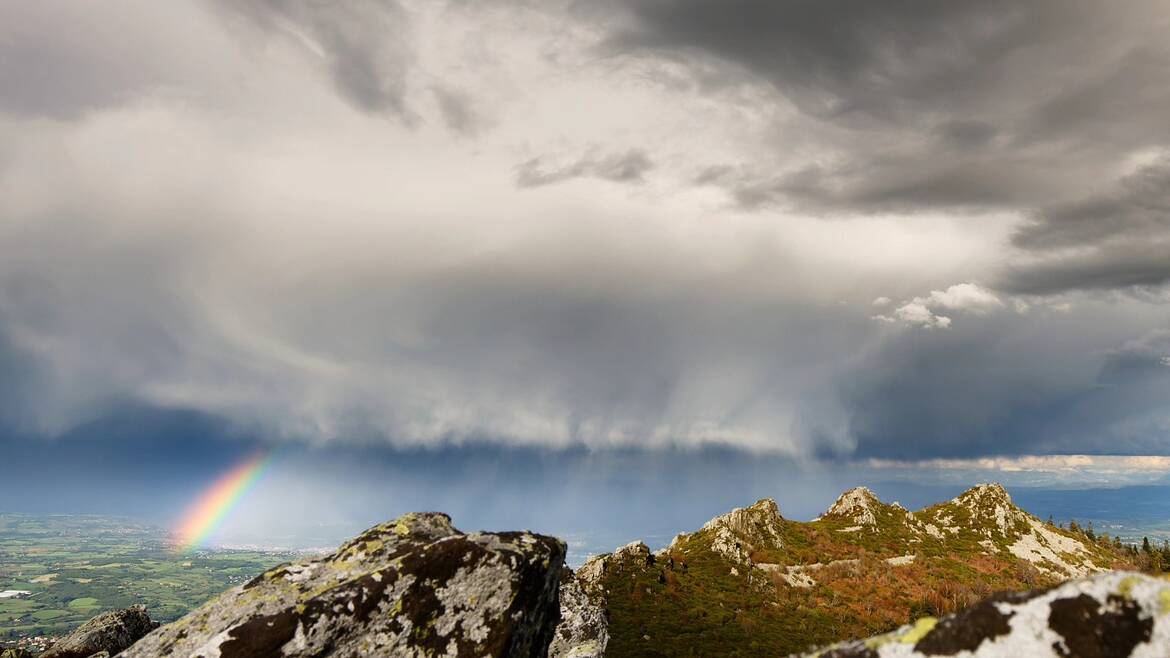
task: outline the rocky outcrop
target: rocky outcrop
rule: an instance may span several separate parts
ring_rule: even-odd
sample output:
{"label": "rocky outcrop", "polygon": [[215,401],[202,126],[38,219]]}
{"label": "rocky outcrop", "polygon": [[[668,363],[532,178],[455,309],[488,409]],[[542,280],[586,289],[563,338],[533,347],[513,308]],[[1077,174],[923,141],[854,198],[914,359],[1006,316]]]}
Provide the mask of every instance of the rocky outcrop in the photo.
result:
{"label": "rocky outcrop", "polygon": [[608,624],[603,607],[599,605],[599,601],[587,594],[580,581],[567,566],[562,573],[560,592],[560,604],[561,622],[557,628],[548,653],[549,658],[603,658],[608,642]]}
{"label": "rocky outcrop", "polygon": [[619,568],[640,570],[653,564],[656,559],[646,544],[640,541],[636,541],[616,549],[613,553],[589,557],[577,571],[576,578],[586,593],[596,597],[604,595],[602,584],[603,577],[612,569]]}
{"label": "rocky outcrop", "polygon": [[1067,583],[1049,590],[995,596],[958,613],[940,619],[926,618],[887,635],[843,644],[808,655],[823,658],[907,658],[951,656],[979,658],[1163,658],[1170,655],[1170,581],[1134,573],[1116,572]]}
{"label": "rocky outcrop", "polygon": [[922,539],[932,538],[947,546],[953,543],[977,543],[986,555],[1006,554],[1029,563],[1048,577],[1059,579],[1084,576],[1106,570],[1110,557],[1107,552],[1084,537],[1049,525],[1014,505],[1008,492],[999,484],[980,484],[964,492],[951,501],[914,512],[908,517]]}
{"label": "rocky outcrop", "polygon": [[885,506],[872,491],[865,487],[859,486],[844,492],[825,513],[821,518],[830,517],[840,517],[848,519],[860,527],[873,526],[877,524],[876,510]]}
{"label": "rocky outcrop", "polygon": [[103,653],[107,656],[115,655],[124,650],[158,627],[158,623],[151,620],[143,606],[133,606],[126,609],[107,612],[99,615],[89,620],[41,654],[41,658],[89,658]]}
{"label": "rocky outcrop", "polygon": [[1009,494],[1003,486],[997,483],[985,483],[974,486],[953,499],[952,503],[970,511],[973,520],[997,532],[1006,534],[1026,523],[1030,515],[1015,506]]}
{"label": "rocky outcrop", "polygon": [[782,541],[782,519],[776,502],[770,498],[764,498],[746,508],[736,508],[707,522],[702,529],[707,530],[726,528],[746,539],[770,543],[778,547]]}
{"label": "rocky outcrop", "polygon": [[485,656],[517,658],[544,658],[559,618],[558,589],[566,546],[558,539],[524,532],[464,534],[454,528],[445,514],[411,514],[370,529],[324,558],[280,566],[216,598],[180,620],[156,630],[121,655],[125,658],[196,657],[210,658],[297,657],[357,658],[361,656]]}
{"label": "rocky outcrop", "polygon": [[674,538],[670,547],[674,549],[696,536],[706,536],[709,540],[710,549],[732,562],[749,565],[752,550],[763,548],[778,549],[783,546],[782,534],[784,521],[774,500],[766,497],[745,508],[736,508],[707,522],[700,530],[692,534],[681,533]]}

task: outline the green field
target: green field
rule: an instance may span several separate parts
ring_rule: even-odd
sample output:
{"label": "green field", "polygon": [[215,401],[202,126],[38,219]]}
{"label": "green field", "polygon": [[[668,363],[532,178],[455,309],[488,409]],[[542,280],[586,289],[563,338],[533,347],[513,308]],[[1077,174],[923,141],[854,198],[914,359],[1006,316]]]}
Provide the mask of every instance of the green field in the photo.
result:
{"label": "green field", "polygon": [[153,620],[171,621],[217,594],[295,556],[286,552],[215,550],[181,555],[170,548],[165,531],[129,520],[94,516],[37,516],[0,513],[0,592],[13,589],[30,593],[19,597],[0,598],[0,646],[23,636],[62,635],[99,612],[140,604],[146,605]]}

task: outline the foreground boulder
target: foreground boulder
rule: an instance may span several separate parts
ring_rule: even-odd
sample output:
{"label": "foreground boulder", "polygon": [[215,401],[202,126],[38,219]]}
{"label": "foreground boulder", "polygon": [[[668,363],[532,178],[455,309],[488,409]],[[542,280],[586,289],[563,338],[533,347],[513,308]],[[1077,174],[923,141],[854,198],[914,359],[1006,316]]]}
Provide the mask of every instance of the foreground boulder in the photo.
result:
{"label": "foreground boulder", "polygon": [[522,532],[461,534],[444,513],[411,514],[372,528],[324,558],[280,566],[224,594],[177,621],[156,630],[121,655],[125,658],[235,658],[401,656],[484,656],[518,658],[544,658],[559,619],[558,586],[566,547],[559,539]]}
{"label": "foreground boulder", "polygon": [[111,656],[119,653],[158,627],[158,623],[151,620],[143,606],[133,606],[126,609],[107,612],[99,615],[89,620],[41,654],[41,658],[87,658],[104,655]]}
{"label": "foreground boulder", "polygon": [[994,596],[963,611],[940,619],[926,618],[891,633],[866,640],[845,643],[808,655],[820,658],[906,658],[952,656],[972,658],[1162,658],[1170,655],[1170,581],[1135,573],[1116,572],[1066,583],[1053,589]]}

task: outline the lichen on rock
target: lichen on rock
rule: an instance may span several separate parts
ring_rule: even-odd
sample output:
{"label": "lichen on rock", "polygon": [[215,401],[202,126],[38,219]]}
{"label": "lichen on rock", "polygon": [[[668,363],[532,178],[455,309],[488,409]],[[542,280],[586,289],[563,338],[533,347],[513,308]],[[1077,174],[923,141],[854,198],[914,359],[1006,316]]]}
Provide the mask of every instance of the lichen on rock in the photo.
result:
{"label": "lichen on rock", "polygon": [[213,600],[183,618],[151,633],[121,655],[125,658],[154,658],[168,656],[188,658],[320,657],[351,658],[380,655],[412,657],[449,656],[544,657],[559,619],[558,586],[566,545],[554,538],[524,532],[464,534],[453,527],[445,514],[410,514],[367,531],[324,558],[277,567]]}
{"label": "lichen on rock", "polygon": [[41,658],[87,658],[105,651],[109,655],[116,655],[158,627],[158,623],[151,620],[143,606],[133,606],[125,609],[105,612],[89,620],[41,654]]}
{"label": "lichen on rock", "polygon": [[710,548],[716,553],[733,562],[749,565],[752,551],[761,548],[778,549],[783,546],[783,519],[774,500],[765,498],[746,508],[736,508],[707,522],[696,535],[704,534],[709,536]]}
{"label": "lichen on rock", "polygon": [[872,491],[865,487],[859,486],[844,492],[825,513],[822,518],[836,516],[850,519],[859,527],[873,526],[877,524],[875,509],[884,505]]}
{"label": "lichen on rock", "polygon": [[918,658],[948,656],[976,658],[1164,658],[1170,655],[1170,615],[1162,609],[1162,603],[1170,593],[1169,581],[1135,573],[1115,572],[1066,583],[1053,589],[994,596],[953,615],[937,620],[928,618],[890,633],[865,640],[848,642],[808,655],[819,658]]}
{"label": "lichen on rock", "polygon": [[580,581],[567,566],[562,572],[560,591],[560,601],[561,621],[557,628],[548,653],[549,658],[603,658],[608,643],[608,624],[602,598],[597,596],[590,596],[585,590]]}

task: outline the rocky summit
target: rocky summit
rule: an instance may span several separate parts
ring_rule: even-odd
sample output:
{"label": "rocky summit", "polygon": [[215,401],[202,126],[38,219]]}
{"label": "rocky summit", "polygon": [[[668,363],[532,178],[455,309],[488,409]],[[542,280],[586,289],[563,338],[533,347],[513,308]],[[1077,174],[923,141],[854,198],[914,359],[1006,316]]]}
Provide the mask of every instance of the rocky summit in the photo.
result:
{"label": "rocky summit", "polygon": [[453,527],[448,516],[436,513],[410,514],[367,531],[324,558],[282,565],[216,598],[190,614],[147,635],[122,654],[123,658],[210,658],[307,657],[356,658],[368,656],[484,656],[516,658],[544,658],[560,618],[558,593],[566,547],[559,539],[523,532],[464,534]]}
{"label": "rocky summit", "polygon": [[994,596],[952,615],[938,619],[928,616],[888,634],[863,640],[851,641],[809,654],[805,658],[916,658],[958,656],[969,658],[1162,658],[1170,655],[1170,581],[1134,573],[1116,572],[1068,582],[1052,589]]}
{"label": "rocky summit", "polygon": [[865,487],[856,487],[843,493],[825,513],[821,518],[828,517],[835,517],[848,519],[854,522],[859,530],[864,527],[871,527],[878,524],[876,511],[882,509],[884,505],[872,491]]}
{"label": "rocky summit", "polygon": [[607,655],[612,657],[708,655],[776,656],[802,652],[819,645],[887,632],[921,618],[938,618],[972,605],[998,591],[1021,591],[1057,585],[1065,580],[1133,566],[1130,554],[1107,538],[1052,526],[1016,507],[1004,487],[988,484],[974,487],[954,499],[914,511],[881,501],[872,491],[861,487],[845,492],[817,520],[800,522],[783,518],[774,500],[766,499],[715,518],[693,533],[680,533],[668,547],[655,553],[638,541],[610,554],[592,557],[575,575],[591,602],[607,611]]}

